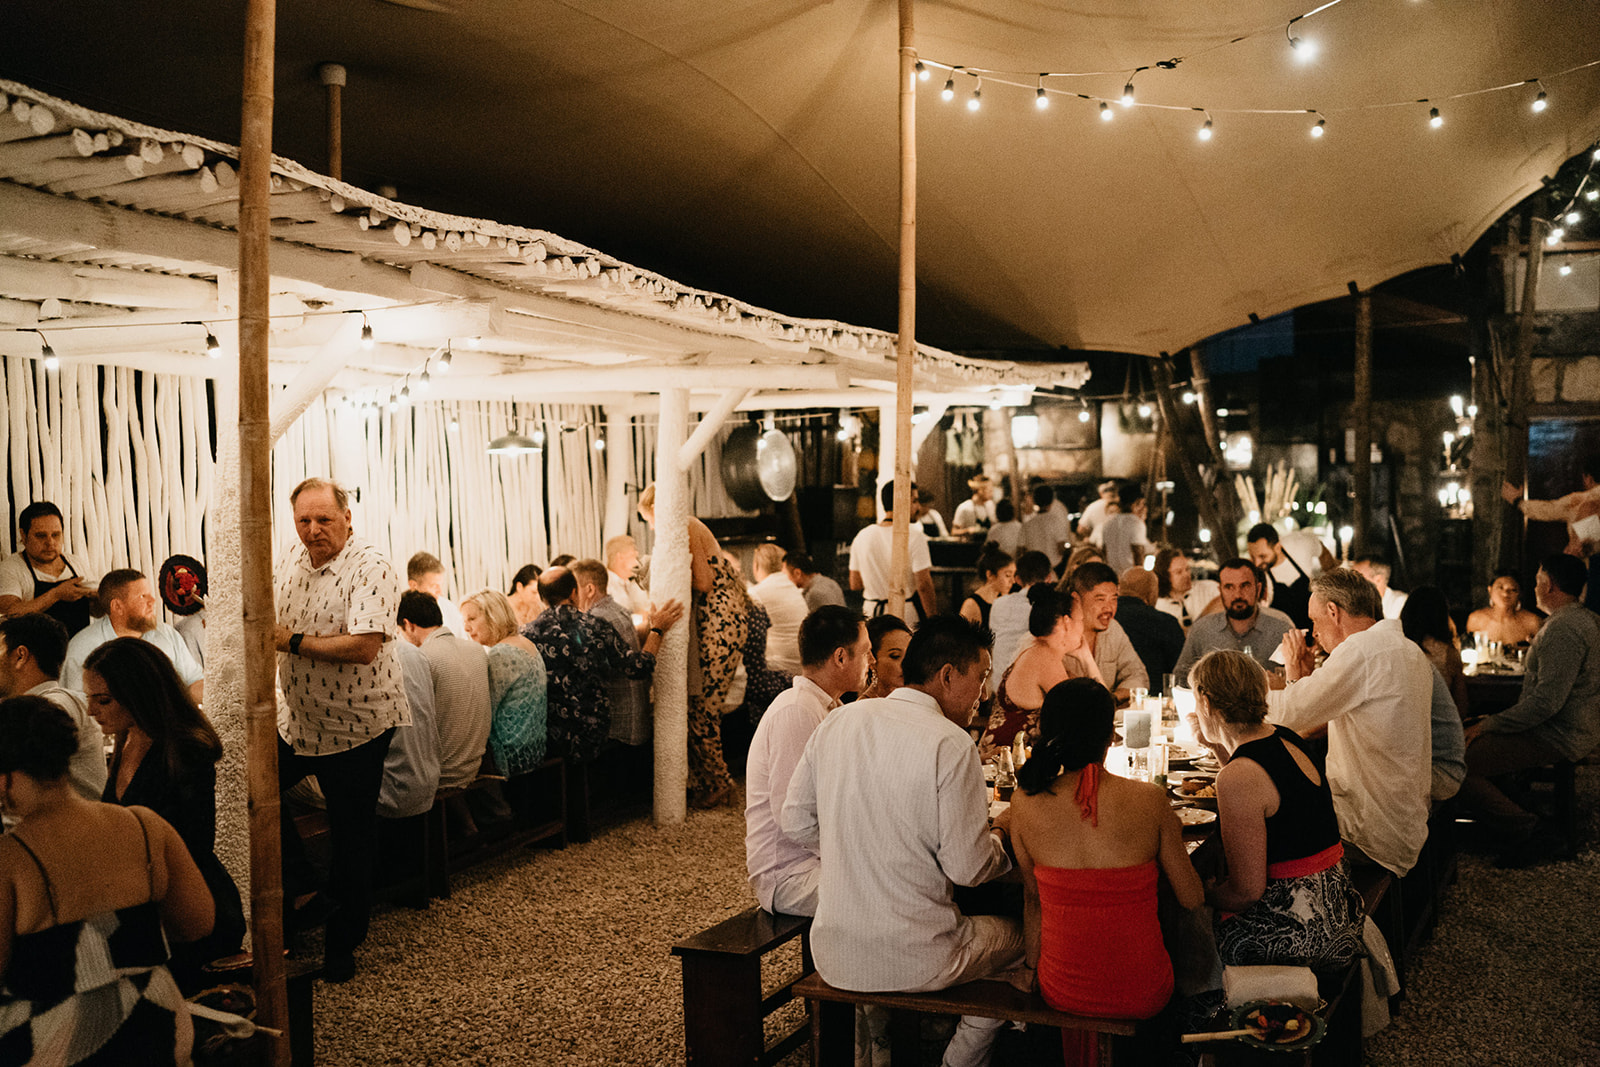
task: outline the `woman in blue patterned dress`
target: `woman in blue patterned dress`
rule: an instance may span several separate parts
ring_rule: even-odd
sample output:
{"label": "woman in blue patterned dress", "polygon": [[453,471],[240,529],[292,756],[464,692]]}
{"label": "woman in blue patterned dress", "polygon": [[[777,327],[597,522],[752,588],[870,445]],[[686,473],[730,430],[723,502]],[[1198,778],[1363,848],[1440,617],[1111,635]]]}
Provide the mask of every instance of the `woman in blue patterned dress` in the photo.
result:
{"label": "woman in blue patterned dress", "polygon": [[492,715],[488,752],[500,774],[512,778],[537,768],[545,759],[547,740],[547,679],[544,661],[534,644],[518,632],[516,613],[507,595],[487,588],[463,601],[460,606],[467,635],[488,648]]}

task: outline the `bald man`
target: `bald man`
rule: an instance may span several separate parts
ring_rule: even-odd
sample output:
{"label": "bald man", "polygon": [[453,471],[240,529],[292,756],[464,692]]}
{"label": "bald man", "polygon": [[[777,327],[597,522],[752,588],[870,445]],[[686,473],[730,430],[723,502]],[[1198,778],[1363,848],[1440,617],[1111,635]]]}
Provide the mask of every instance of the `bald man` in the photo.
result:
{"label": "bald man", "polygon": [[1158,692],[1164,675],[1172,672],[1184,645],[1185,636],[1181,624],[1169,614],[1155,608],[1158,584],[1156,574],[1136,565],[1126,569],[1120,577],[1116,620],[1121,624],[1146,670],[1151,693]]}

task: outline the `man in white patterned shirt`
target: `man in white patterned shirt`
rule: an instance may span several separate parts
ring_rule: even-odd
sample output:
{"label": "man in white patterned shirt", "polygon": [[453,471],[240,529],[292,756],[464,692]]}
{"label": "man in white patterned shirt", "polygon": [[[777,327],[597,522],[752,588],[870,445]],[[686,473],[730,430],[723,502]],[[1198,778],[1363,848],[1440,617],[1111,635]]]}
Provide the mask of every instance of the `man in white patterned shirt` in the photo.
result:
{"label": "man in white patterned shirt", "polygon": [[[366,937],[370,908],[376,807],[387,751],[396,727],[411,722],[401,668],[392,645],[401,583],[397,570],[368,542],[351,534],[351,516],[345,491],[330,480],[310,477],[291,492],[290,500],[301,544],[279,566],[276,595],[279,680],[284,699],[279,708],[279,787],[286,790],[308,775],[316,777],[327,804],[331,858],[327,890],[335,909],[328,922],[324,968],[325,980],[343,982],[355,974],[354,950]],[[303,865],[303,847],[286,813],[283,833],[286,880]]]}

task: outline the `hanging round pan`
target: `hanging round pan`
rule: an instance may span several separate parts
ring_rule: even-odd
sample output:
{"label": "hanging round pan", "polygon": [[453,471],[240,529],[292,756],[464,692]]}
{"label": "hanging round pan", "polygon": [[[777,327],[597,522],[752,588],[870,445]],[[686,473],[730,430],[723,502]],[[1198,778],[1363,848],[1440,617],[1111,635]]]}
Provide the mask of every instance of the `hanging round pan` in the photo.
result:
{"label": "hanging round pan", "polygon": [[768,502],[787,500],[793,493],[796,481],[796,460],[793,447],[786,435],[775,430],[762,433],[756,424],[741,425],[731,432],[722,448],[722,472],[725,487],[731,499],[744,510],[761,510]]}

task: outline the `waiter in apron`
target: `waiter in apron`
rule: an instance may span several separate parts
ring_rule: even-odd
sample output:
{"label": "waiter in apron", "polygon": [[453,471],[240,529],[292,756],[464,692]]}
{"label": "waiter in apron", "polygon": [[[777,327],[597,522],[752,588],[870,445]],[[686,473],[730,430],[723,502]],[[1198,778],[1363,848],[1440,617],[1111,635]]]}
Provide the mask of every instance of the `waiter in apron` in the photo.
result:
{"label": "waiter in apron", "polygon": [[0,563],[0,616],[39,612],[52,616],[65,626],[70,637],[89,625],[95,589],[84,580],[81,568],[62,551],[64,528],[61,511],[51,502],[35,502],[24,508],[19,518],[20,551]]}
{"label": "waiter in apron", "polygon": [[[1276,528],[1266,523],[1260,523],[1250,529],[1247,535],[1247,545],[1249,558],[1270,579],[1269,599],[1272,607],[1287,614],[1297,628],[1309,630],[1311,626],[1309,616],[1310,576],[1295,558],[1283,548]],[[1286,563],[1291,567],[1292,578],[1274,572]]]}

